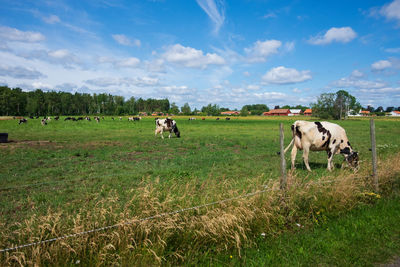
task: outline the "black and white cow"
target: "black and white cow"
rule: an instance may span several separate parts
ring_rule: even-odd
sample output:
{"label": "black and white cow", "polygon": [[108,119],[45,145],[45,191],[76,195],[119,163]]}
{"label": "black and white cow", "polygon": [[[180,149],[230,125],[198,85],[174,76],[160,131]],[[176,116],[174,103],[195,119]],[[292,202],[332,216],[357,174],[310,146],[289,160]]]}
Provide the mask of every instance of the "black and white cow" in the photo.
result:
{"label": "black and white cow", "polygon": [[328,155],[328,163],[327,168],[330,172],[334,167],[332,160],[334,155],[339,153],[343,155],[346,161],[351,167],[356,168],[358,167],[358,159],[359,161],[358,153],[353,151],[344,129],[340,126],[336,124],[328,122],[295,121],[291,127],[293,135],[293,139],[284,152],[286,152],[292,144],[293,146],[291,153],[291,166],[293,170],[296,167],[294,166],[297,150],[303,150],[303,159],[308,171],[311,171],[308,160],[309,151],[326,151]]}
{"label": "black and white cow", "polygon": [[155,121],[156,127],[155,134],[156,137],[159,132],[160,134],[162,139],[164,139],[163,132],[165,131],[169,131],[169,138],[171,138],[172,130],[179,139],[180,137],[180,131],[179,131],[175,121],[169,118],[164,119],[160,119],[156,118]]}
{"label": "black and white cow", "polygon": [[19,120],[19,124],[23,123],[27,123],[27,119],[24,118]]}

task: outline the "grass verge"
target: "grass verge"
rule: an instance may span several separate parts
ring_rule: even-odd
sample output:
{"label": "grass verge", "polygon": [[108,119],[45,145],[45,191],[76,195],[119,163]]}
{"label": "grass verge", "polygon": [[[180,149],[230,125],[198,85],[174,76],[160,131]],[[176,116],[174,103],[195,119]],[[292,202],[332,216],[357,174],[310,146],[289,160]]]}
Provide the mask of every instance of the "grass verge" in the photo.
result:
{"label": "grass verge", "polygon": [[325,223],[306,229],[301,229],[288,233],[283,234],[277,238],[260,236],[255,247],[243,250],[240,258],[235,251],[216,256],[209,255],[205,258],[201,258],[197,264],[214,266],[223,265],[260,266],[374,266],[380,263],[386,263],[400,254],[400,200],[400,196],[398,192],[388,198],[379,200],[375,205],[362,205],[343,217],[339,217],[329,220]]}
{"label": "grass verge", "polygon": [[[140,218],[150,216],[178,209],[171,192],[161,192],[147,184],[140,188],[140,194],[135,193],[122,210],[116,209],[119,199],[117,193],[110,193],[106,199],[100,198],[94,208],[89,210],[85,207],[78,207],[75,216],[63,217],[60,210],[49,210],[47,216],[34,216],[28,220],[17,222],[12,226],[4,229],[0,238],[1,243],[10,245],[28,243],[114,224],[118,222],[131,222],[131,224],[92,234],[65,239],[59,241],[0,254],[0,265],[62,265],[78,263],[86,265],[139,265],[198,264],[198,258],[234,251],[239,258],[250,259],[243,253],[243,248],[256,247],[263,233],[266,238],[275,238],[283,233],[298,231],[298,224],[308,229],[316,225],[324,225],[333,218],[337,218],[358,207],[377,203],[382,196],[390,195],[400,185],[400,156],[398,153],[393,160],[380,162],[380,175],[381,195],[371,192],[370,170],[364,169],[356,174],[345,172],[335,177],[323,177],[317,181],[313,180],[303,181],[294,176],[288,181],[289,189],[285,192],[278,190],[279,184],[275,181],[271,181],[268,187],[271,191],[246,198],[240,199],[201,209],[196,209],[141,222]],[[232,189],[230,183],[216,185],[207,184],[205,188],[219,187],[219,193],[225,187],[226,197],[236,197],[244,192]],[[187,202],[200,188],[195,184],[186,183],[183,198]],[[336,240],[336,251],[332,251],[334,259],[341,260],[340,251],[345,252]],[[307,253],[306,247],[300,241],[292,247],[298,249],[303,248],[297,253]],[[343,230],[336,228],[331,236],[337,236]],[[314,258],[308,257],[304,264],[313,263]],[[324,243],[322,237],[318,243],[323,248]]]}

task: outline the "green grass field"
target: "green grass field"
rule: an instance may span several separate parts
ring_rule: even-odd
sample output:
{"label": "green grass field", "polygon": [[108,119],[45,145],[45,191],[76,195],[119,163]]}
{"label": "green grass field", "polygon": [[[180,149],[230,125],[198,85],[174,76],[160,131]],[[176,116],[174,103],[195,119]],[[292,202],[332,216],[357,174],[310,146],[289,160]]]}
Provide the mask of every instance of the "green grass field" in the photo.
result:
{"label": "green grass field", "polygon": [[[81,224],[96,227],[116,223],[117,216],[127,210],[139,218],[150,214],[146,213],[146,202],[143,195],[156,198],[159,203],[168,203],[155,209],[160,212],[202,204],[230,197],[233,193],[240,194],[262,189],[269,181],[279,179],[279,131],[279,123],[283,122],[285,129],[285,145],[291,140],[290,126],[297,118],[269,118],[251,117],[217,121],[211,117],[201,120],[189,121],[185,118],[176,118],[182,138],[163,139],[154,137],[154,118],[145,118],[139,122],[128,122],[126,117],[121,121],[107,117],[99,123],[84,121],[51,121],[45,126],[40,125],[40,120],[29,120],[27,124],[18,125],[17,120],[0,120],[0,132],[8,132],[10,143],[0,145],[0,226],[10,234],[0,236],[0,249],[30,240],[13,239],[13,231],[21,232],[26,222],[32,220],[32,235],[39,233],[41,228],[34,219],[57,213],[61,232],[69,233],[78,215],[84,217],[101,204],[104,208],[111,207],[113,216],[106,216],[100,221],[86,221]],[[400,151],[400,119],[375,119],[378,154],[381,160],[389,158]],[[352,120],[336,122],[345,128],[354,149],[359,152],[362,166],[365,170],[371,167],[369,119]],[[327,175],[327,157],[325,152],[311,152],[310,157],[311,174],[306,171],[299,152],[296,164],[296,178],[305,181],[316,180]],[[334,161],[337,168],[330,175],[339,175],[351,171],[339,169],[343,158],[337,154]],[[143,189],[150,190],[146,195]]]}

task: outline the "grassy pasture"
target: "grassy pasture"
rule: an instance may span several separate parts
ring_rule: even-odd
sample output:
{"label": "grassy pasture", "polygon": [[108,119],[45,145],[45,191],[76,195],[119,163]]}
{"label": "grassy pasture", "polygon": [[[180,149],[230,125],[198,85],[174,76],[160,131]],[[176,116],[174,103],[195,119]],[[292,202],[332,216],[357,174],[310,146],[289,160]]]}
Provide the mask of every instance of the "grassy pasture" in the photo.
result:
{"label": "grassy pasture", "polygon": [[[285,145],[291,141],[290,125],[298,118],[293,117],[279,118],[265,118],[257,117],[233,118],[228,121],[208,117],[204,120],[189,121],[184,117],[176,118],[182,137],[162,140],[154,137],[154,118],[145,118],[139,122],[128,122],[126,117],[121,121],[107,117],[99,123],[84,121],[50,121],[47,126],[40,125],[40,120],[29,120],[27,124],[18,125],[17,120],[0,120],[0,132],[8,132],[10,143],[0,145],[0,226],[10,232],[24,230],[18,222],[28,221],[34,217],[44,217],[50,213],[59,212],[63,228],[66,234],[73,224],[70,220],[86,210],[90,212],[99,204],[112,206],[114,215],[127,209],[127,202],[131,204],[128,208],[139,218],[149,214],[144,213],[146,201],[131,202],[135,197],[143,196],[143,188],[150,188],[149,195],[154,196],[161,202],[168,202],[168,210],[159,207],[160,212],[216,201],[232,195],[232,192],[240,193],[251,192],[279,177],[279,158],[276,153],[279,149],[279,123],[283,121],[285,128]],[[376,119],[376,131],[379,159],[386,159],[400,151],[400,119]],[[354,149],[359,152],[363,167],[368,169],[370,160],[369,120],[363,118],[337,122],[346,129],[348,137]],[[312,175],[305,170],[299,152],[296,163],[296,179],[307,181],[326,176],[327,157],[325,152],[311,152],[310,157],[310,166],[313,170]],[[3,235],[0,239],[0,249],[22,242]],[[88,225],[99,227],[115,223],[115,216],[100,222],[87,222]],[[339,168],[343,158],[337,154],[334,163]],[[348,172],[336,168],[331,175]]]}

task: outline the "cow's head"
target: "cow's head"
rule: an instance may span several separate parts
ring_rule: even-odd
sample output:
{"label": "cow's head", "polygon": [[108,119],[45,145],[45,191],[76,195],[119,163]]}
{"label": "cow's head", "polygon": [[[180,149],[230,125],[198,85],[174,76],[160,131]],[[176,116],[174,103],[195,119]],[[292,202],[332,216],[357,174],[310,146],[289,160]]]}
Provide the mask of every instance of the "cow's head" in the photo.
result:
{"label": "cow's head", "polygon": [[353,151],[353,152],[350,153],[346,158],[346,160],[351,167],[356,169],[357,167],[358,169],[359,162],[359,158],[358,153]]}
{"label": "cow's head", "polygon": [[345,159],[345,160],[349,165],[351,167],[355,169],[357,169],[359,165],[359,159],[358,152],[352,151],[350,147],[345,147],[345,148],[340,150],[340,153],[344,155]]}
{"label": "cow's head", "polygon": [[173,130],[175,134],[179,139],[180,137],[180,131],[179,131],[177,126],[176,125],[175,123],[172,127]]}

